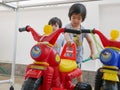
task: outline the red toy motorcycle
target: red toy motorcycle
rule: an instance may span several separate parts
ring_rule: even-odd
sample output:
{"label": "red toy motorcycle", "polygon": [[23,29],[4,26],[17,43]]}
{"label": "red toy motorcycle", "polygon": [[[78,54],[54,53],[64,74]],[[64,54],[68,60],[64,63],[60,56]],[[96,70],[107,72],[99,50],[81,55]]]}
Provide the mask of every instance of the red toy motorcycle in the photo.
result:
{"label": "red toy motorcycle", "polygon": [[57,39],[60,34],[60,33],[65,32],[80,34],[82,32],[75,30],[70,30],[63,28],[60,29],[54,32],[49,35],[45,36],[46,35],[40,35],[37,33],[36,33],[34,29],[29,26],[24,27],[26,28],[19,28],[19,29],[20,32],[24,31],[31,32],[34,39],[34,40],[38,42],[38,43],[33,46],[30,52],[30,54],[32,58],[34,61],[35,62],[27,66],[26,72],[25,75],[25,80],[22,86],[22,90],[78,90],[80,89],[75,89],[75,85],[72,83],[72,79],[77,77],[81,75],[82,72],[81,71],[78,67],[77,69],[77,64],[75,63],[76,57],[76,48],[75,44],[72,44],[71,46],[71,50],[69,49],[68,51],[67,45],[64,46],[63,51],[61,55],[61,58],[58,54],[53,48],[54,45]]}

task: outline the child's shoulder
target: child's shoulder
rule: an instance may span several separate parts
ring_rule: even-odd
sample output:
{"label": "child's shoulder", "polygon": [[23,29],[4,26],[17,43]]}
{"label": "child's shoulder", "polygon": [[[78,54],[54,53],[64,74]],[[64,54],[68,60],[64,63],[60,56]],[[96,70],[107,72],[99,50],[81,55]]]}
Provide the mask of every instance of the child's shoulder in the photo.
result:
{"label": "child's shoulder", "polygon": [[81,29],[85,29],[85,27],[81,25],[81,27],[80,25]]}
{"label": "child's shoulder", "polygon": [[71,28],[71,24],[69,24],[71,23],[67,24],[66,23],[65,28]]}

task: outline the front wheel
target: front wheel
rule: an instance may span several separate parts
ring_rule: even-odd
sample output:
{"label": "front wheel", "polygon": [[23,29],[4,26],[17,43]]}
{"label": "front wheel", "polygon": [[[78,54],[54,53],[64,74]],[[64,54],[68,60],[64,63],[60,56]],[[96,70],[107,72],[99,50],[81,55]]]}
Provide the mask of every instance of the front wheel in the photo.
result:
{"label": "front wheel", "polygon": [[102,85],[103,81],[102,79],[103,73],[102,71],[101,73],[101,69],[100,67],[97,71],[97,73],[95,79],[95,90],[101,90]]}
{"label": "front wheel", "polygon": [[118,86],[118,90],[120,90],[120,75],[118,75],[119,79]]}
{"label": "front wheel", "polygon": [[118,90],[118,86],[117,82],[110,81],[104,80],[103,83],[102,89],[103,88],[102,90]]}
{"label": "front wheel", "polygon": [[35,78],[27,78],[24,82],[22,86],[22,89],[20,90],[41,90],[39,89],[42,83],[42,77],[41,77],[37,79]]}
{"label": "front wheel", "polygon": [[34,85],[33,90],[42,90],[41,87],[43,81],[43,77],[41,77],[37,79]]}
{"label": "front wheel", "polygon": [[24,82],[22,86],[22,89],[20,90],[33,90],[35,81],[37,80],[33,78],[27,78]]}

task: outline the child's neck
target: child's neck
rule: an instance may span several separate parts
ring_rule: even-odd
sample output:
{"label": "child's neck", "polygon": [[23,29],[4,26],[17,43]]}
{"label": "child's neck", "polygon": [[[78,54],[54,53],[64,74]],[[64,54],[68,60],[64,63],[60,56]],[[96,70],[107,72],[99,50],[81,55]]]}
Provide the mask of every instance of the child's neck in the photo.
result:
{"label": "child's neck", "polygon": [[80,30],[80,25],[78,26],[72,26],[73,30],[74,29]]}
{"label": "child's neck", "polygon": [[80,27],[73,27],[73,29],[78,30],[80,30]]}

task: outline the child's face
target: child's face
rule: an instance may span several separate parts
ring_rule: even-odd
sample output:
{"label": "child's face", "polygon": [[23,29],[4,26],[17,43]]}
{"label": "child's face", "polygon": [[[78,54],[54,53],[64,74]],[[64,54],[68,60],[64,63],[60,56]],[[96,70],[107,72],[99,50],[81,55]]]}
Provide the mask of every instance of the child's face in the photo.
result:
{"label": "child's face", "polygon": [[53,31],[60,29],[59,28],[59,26],[57,22],[56,24],[52,25],[53,29]]}
{"label": "child's face", "polygon": [[77,28],[80,27],[81,21],[82,23],[82,18],[81,14],[74,14],[72,15],[70,21],[71,19],[71,23],[73,27],[73,28]]}

